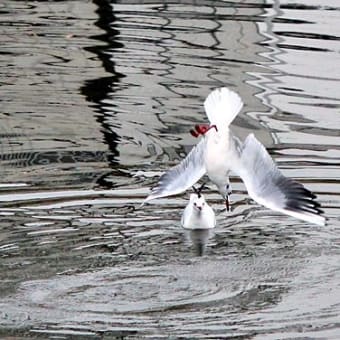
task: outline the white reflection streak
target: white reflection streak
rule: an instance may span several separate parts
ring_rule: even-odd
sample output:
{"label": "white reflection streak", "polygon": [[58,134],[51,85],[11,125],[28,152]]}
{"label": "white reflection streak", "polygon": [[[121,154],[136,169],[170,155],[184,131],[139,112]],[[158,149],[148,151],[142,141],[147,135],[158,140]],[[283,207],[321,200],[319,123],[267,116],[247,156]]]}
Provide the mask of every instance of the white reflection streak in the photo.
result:
{"label": "white reflection streak", "polygon": [[[271,110],[268,112],[256,112],[248,114],[257,120],[262,115],[272,115],[277,112],[277,108],[271,103],[271,96],[278,91],[270,85],[280,83],[279,79],[283,72],[276,70],[274,72],[271,66],[281,64],[283,63],[278,56],[284,54],[284,51],[277,47],[277,44],[284,40],[276,35],[273,30],[273,21],[278,17],[282,16],[283,12],[280,8],[280,0],[273,0],[273,6],[271,9],[265,10],[264,18],[264,22],[256,22],[260,34],[267,38],[266,43],[267,51],[259,54],[268,60],[266,66],[262,66],[269,72],[257,73],[250,73],[256,80],[249,80],[248,83],[264,90],[256,95],[261,101],[266,106]],[[275,143],[278,143],[278,138],[273,131],[272,134],[275,140]],[[261,124],[265,124],[263,120]]]}

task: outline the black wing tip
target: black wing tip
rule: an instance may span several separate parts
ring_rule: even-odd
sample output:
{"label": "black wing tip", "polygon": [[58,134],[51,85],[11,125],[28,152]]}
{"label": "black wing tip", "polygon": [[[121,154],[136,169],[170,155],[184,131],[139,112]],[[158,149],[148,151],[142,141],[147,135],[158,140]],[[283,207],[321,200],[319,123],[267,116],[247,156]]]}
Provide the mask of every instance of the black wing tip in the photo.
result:
{"label": "black wing tip", "polygon": [[300,196],[310,200],[314,200],[318,197],[316,195],[307,189],[302,186],[301,188],[288,187],[285,189],[284,190],[286,197],[296,197]]}
{"label": "black wing tip", "polygon": [[280,184],[282,190],[285,195],[286,199],[285,208],[292,211],[297,212],[305,212],[311,214],[320,216],[324,214],[320,202],[316,201],[317,197],[316,195],[306,188],[301,184],[297,182],[285,178]]}
{"label": "black wing tip", "polygon": [[296,212],[304,212],[309,213],[315,215],[321,216],[325,213],[324,212],[322,209],[309,207],[310,206],[297,205],[293,205],[287,204],[285,208],[288,210]]}

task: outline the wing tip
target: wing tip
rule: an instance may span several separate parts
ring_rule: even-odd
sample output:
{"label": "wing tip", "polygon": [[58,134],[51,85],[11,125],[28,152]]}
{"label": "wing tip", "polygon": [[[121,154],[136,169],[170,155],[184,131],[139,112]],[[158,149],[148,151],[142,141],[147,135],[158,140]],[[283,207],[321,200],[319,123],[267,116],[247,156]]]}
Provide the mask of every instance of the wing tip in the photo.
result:
{"label": "wing tip", "polygon": [[328,218],[322,215],[323,214],[323,210],[319,210],[316,214],[316,212],[312,212],[301,209],[285,209],[285,211],[294,217],[305,221],[311,223],[316,224],[320,226],[326,226],[327,224]]}
{"label": "wing tip", "polygon": [[[157,198],[159,198],[163,196],[162,194],[162,188],[159,187],[159,186],[155,186],[157,187],[151,188],[151,192],[145,199],[142,204],[148,203],[148,202]],[[164,193],[166,197],[166,193]]]}
{"label": "wing tip", "polygon": [[294,191],[290,192],[290,196],[287,200],[285,206],[285,210],[299,215],[295,216],[302,219],[308,222],[314,223],[321,226],[325,226],[328,220],[324,215],[323,217],[324,212],[320,203],[316,200],[317,196],[303,186],[302,184],[297,183],[300,187],[300,191]]}

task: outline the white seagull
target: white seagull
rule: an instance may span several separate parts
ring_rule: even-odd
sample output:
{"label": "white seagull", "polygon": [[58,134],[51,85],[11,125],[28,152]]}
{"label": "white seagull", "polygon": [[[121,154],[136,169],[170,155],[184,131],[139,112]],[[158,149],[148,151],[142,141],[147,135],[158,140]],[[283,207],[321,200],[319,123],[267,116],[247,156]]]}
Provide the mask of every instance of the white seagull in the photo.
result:
{"label": "white seagull", "polygon": [[216,186],[223,198],[227,200],[230,192],[229,174],[231,170],[240,177],[245,185],[249,195],[257,202],[268,208],[308,222],[320,225],[325,225],[326,219],[322,216],[323,212],[320,208],[320,204],[315,200],[316,196],[302,185],[284,176],[280,171],[263,145],[257,140],[253,134],[249,134],[243,143],[235,137],[229,127],[231,123],[240,111],[244,104],[238,94],[225,87],[212,91],[205,100],[204,105],[207,116],[210,122],[210,126],[200,125],[196,126],[196,131],[191,132],[194,136],[202,135],[203,137],[182,162],[165,173],[160,178],[157,186],[152,189],[151,193],[144,202],[157,198],[178,194],[183,192],[195,184],[203,175],[207,174],[209,178]]}
{"label": "white seagull", "polygon": [[204,185],[202,185],[199,189],[193,188],[196,193],[190,194],[190,199],[188,204],[184,210],[181,221],[183,228],[192,230],[201,229],[211,229],[215,227],[216,223],[215,213],[205,200],[205,199],[201,191]]}

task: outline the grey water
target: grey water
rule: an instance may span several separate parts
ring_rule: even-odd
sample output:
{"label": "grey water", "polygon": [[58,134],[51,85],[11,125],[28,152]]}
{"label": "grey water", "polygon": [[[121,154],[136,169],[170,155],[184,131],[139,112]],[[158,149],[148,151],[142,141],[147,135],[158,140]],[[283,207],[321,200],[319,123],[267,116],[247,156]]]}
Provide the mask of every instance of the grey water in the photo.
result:
{"label": "grey water", "polygon": [[[24,1],[3,0],[0,5],[0,287],[0,334],[1,338],[106,339],[174,338],[205,339],[340,339],[340,24],[340,4],[338,0],[193,1],[119,0]],[[240,94],[245,104],[232,129],[242,138],[252,132],[266,146],[284,174],[299,181],[316,193],[328,219],[327,227],[319,227],[270,211],[251,200],[238,177],[232,177],[232,212],[226,213],[219,196],[210,184],[204,195],[217,214],[217,226],[212,232],[186,234],[180,226],[181,214],[188,200],[188,193],[155,201],[140,209],[140,204],[163,171],[179,162],[197,141],[188,132],[194,124],[206,122],[202,101],[212,89],[226,85]]]}

